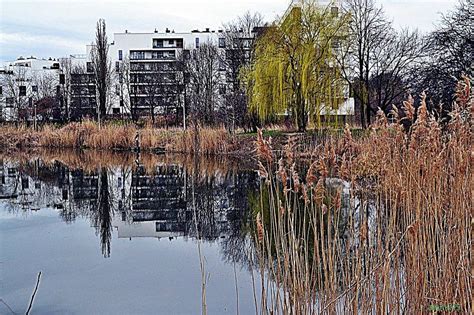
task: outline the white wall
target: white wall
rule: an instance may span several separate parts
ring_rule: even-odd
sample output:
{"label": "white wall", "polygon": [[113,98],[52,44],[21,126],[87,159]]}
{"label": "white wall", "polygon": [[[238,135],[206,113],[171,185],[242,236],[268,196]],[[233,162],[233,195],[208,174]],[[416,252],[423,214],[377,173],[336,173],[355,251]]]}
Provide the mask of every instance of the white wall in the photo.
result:
{"label": "white wall", "polygon": [[[55,95],[55,88],[59,82],[59,69],[51,69],[51,65],[60,63],[58,61],[39,59],[25,59],[23,60],[17,60],[5,63],[0,74],[0,84],[2,87],[2,95],[0,95],[0,114],[1,118],[7,121],[16,119],[17,112],[15,107],[19,104],[26,105],[29,101],[30,96],[35,101],[47,94]],[[7,107],[6,99],[12,97],[15,99],[15,105],[12,107]],[[26,86],[26,96],[19,97],[19,86]],[[38,92],[33,91],[33,86],[38,86]],[[44,91],[43,87],[47,87],[49,91]]]}

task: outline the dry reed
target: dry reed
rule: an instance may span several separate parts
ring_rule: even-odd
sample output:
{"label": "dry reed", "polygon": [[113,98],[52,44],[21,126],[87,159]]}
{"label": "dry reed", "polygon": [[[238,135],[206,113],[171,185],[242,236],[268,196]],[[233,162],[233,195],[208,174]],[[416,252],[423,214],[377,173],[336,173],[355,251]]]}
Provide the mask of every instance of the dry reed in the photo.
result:
{"label": "dry reed", "polygon": [[[472,213],[474,197],[473,165],[474,161],[473,130],[473,102],[469,80],[464,80],[459,85],[457,102],[447,125],[443,125],[427,112],[424,95],[416,111],[413,98],[404,103],[404,116],[389,124],[384,114],[380,112],[368,135],[355,140],[348,128],[343,137],[335,137],[309,152],[310,160],[296,162],[294,143],[289,143],[278,164],[270,143],[259,134],[257,144],[260,162],[259,173],[262,178],[260,203],[257,208],[255,241],[258,251],[263,287],[260,297],[261,312],[265,314],[373,313],[382,314],[419,314],[441,307],[468,313],[472,311],[472,237]],[[411,125],[407,131],[401,123]]]}
{"label": "dry reed", "polygon": [[193,128],[185,131],[177,128],[171,129],[159,129],[148,126],[137,128],[134,124],[120,125],[108,124],[101,126],[91,120],[80,123],[72,123],[60,128],[48,125],[42,127],[38,132],[24,126],[15,127],[11,126],[0,126],[0,143],[5,148],[26,148],[30,147],[57,148],[70,148],[81,149],[85,148],[98,149],[133,150],[138,149],[148,151],[163,151],[177,153],[188,153],[206,155],[229,154],[237,152],[239,147],[232,136],[223,128]]}

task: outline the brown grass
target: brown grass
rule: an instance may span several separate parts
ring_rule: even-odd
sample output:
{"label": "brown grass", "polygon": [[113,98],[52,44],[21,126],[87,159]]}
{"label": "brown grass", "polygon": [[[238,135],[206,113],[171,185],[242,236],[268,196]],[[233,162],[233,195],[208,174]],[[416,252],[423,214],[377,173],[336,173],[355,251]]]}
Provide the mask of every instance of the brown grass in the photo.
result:
{"label": "brown grass", "polygon": [[[469,81],[464,80],[458,90],[458,101],[447,125],[442,125],[427,112],[424,97],[415,114],[413,100],[404,103],[406,116],[389,125],[384,114],[380,112],[369,134],[355,140],[348,129],[343,137],[335,137],[307,154],[312,158],[306,162],[295,161],[295,143],[289,143],[279,162],[270,145],[260,134],[257,144],[261,164],[259,172],[262,177],[260,203],[257,207],[255,241],[257,245],[262,278],[261,307],[262,313],[297,314],[341,313],[414,314],[427,313],[432,306],[451,307],[465,313],[472,311],[472,211],[474,207],[474,183],[473,98],[470,94]],[[342,179],[351,185],[350,194],[345,196],[342,186],[330,184],[332,178]],[[407,120],[411,126],[407,132],[401,124]]]}
{"label": "brown grass", "polygon": [[180,129],[159,129],[148,126],[137,128],[134,124],[122,125],[107,124],[101,127],[93,121],[88,121],[81,123],[72,123],[60,128],[48,125],[36,132],[24,126],[17,127],[5,126],[0,126],[0,143],[5,148],[26,148],[30,147],[55,148],[79,148],[132,150],[137,148],[137,136],[140,150],[151,151],[155,150],[178,153],[189,153],[205,155],[228,154],[237,152],[239,147],[234,138],[223,128],[194,128],[184,131]]}

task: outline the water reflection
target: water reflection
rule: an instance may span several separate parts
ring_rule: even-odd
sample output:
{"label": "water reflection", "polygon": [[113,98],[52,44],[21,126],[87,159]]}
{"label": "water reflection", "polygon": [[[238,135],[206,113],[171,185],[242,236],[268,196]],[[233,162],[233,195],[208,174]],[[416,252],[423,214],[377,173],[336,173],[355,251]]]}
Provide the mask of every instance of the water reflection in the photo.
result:
{"label": "water reflection", "polygon": [[[112,252],[112,233],[117,233],[118,238],[130,238],[143,237],[166,238],[172,241],[176,238],[197,238],[212,242],[219,239],[226,260],[243,261],[243,248],[250,245],[247,235],[251,218],[248,199],[249,192],[257,190],[258,182],[252,166],[246,168],[240,161],[222,160],[201,160],[175,156],[140,155],[93,152],[64,152],[60,153],[48,151],[35,154],[18,154],[13,158],[0,158],[0,196],[8,211],[26,215],[31,211],[39,211],[43,208],[55,208],[64,222],[69,223],[73,222],[78,218],[87,218],[100,240],[102,254],[108,258]],[[196,211],[194,215],[192,200],[194,196]]]}
{"label": "water reflection", "polygon": [[[97,277],[111,281],[123,273],[123,267],[142,263],[142,267],[129,274],[127,280],[117,284],[117,289],[129,291],[128,283],[134,279],[145,281],[142,273],[150,268],[150,260],[157,269],[145,277],[155,276],[138,295],[155,302],[156,296],[149,298],[148,294],[157,288],[157,283],[175,281],[186,271],[192,270],[193,261],[186,261],[186,255],[194,244],[188,240],[203,240],[208,250],[206,258],[217,262],[210,267],[216,280],[214,301],[224,301],[220,293],[241,283],[246,285],[247,300],[243,303],[253,312],[254,294],[262,301],[275,292],[280,292],[282,275],[275,267],[279,261],[275,249],[286,245],[277,242],[277,237],[268,238],[268,257],[258,254],[259,242],[255,235],[257,213],[262,214],[264,229],[270,236],[276,230],[269,220],[271,216],[270,197],[265,185],[261,191],[254,164],[247,165],[240,160],[223,159],[205,160],[180,156],[84,151],[59,152],[45,151],[13,154],[0,159],[0,206],[16,216],[28,216],[34,211],[56,213],[67,225],[77,221],[74,227],[81,225],[82,229],[61,230],[64,224],[57,222],[55,237],[44,238],[45,225],[29,227],[33,236],[43,234],[42,242],[33,243],[60,262],[48,265],[43,258],[31,264],[30,269],[43,267],[46,271],[59,269],[64,282],[51,280],[53,289],[71,281],[70,264],[77,264],[76,289],[84,293],[86,285],[77,279],[94,282]],[[349,184],[336,179],[327,178],[325,184],[325,200],[330,206],[337,195],[341,196],[340,210],[336,218],[332,215],[313,216],[314,220],[309,220],[306,211],[295,212],[293,224],[284,227],[284,236],[291,230],[296,240],[306,238],[305,246],[293,247],[308,251],[312,275],[322,280],[311,285],[315,292],[326,284],[327,272],[319,269],[321,256],[326,252],[322,247],[337,241],[339,252],[338,259],[352,265],[365,264],[365,260],[356,261],[351,258],[358,247],[362,228],[365,224],[367,248],[376,244],[372,232],[376,223],[371,199],[355,194]],[[29,238],[19,242],[15,237],[24,233],[26,229],[11,235],[10,257],[19,257],[17,261],[10,260],[10,265],[19,264],[24,268],[28,267],[28,259],[23,259],[20,248],[28,250]],[[216,266],[226,266],[242,266],[246,273],[242,280],[224,278]],[[24,295],[10,289],[6,294],[11,302]],[[18,272],[11,277],[10,287],[23,282]],[[173,268],[163,269],[162,256],[166,256]],[[180,296],[184,286],[169,285]],[[164,239],[157,251],[153,239]],[[96,231],[82,240],[81,235],[91,229]],[[57,303],[50,287],[47,297]],[[147,238],[131,244],[127,239]],[[83,256],[81,261],[71,262],[76,255]],[[304,200],[296,196],[295,204],[303,204]],[[150,309],[156,306],[151,302],[144,302]],[[163,295],[162,305],[170,299]],[[264,303],[257,302],[258,307],[265,309]],[[182,301],[179,297],[174,304],[181,305]],[[8,262],[8,254],[1,258]],[[75,295],[65,293],[62,298]],[[65,233],[76,233],[68,238]],[[195,278],[194,282],[198,283],[203,279]],[[209,291],[212,296],[212,282]],[[103,298],[97,295],[97,302]]]}

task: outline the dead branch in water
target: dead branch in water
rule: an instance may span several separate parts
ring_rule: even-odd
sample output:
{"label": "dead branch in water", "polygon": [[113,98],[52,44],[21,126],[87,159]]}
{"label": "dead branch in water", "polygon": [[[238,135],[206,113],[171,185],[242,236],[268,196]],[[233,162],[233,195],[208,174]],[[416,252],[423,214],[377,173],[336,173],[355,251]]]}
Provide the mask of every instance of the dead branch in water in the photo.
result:
{"label": "dead branch in water", "polygon": [[38,289],[41,277],[42,272],[40,271],[38,274],[37,278],[37,282],[36,283],[35,288],[31,297],[29,305],[27,310],[25,314],[25,315],[29,315],[30,312],[34,301],[34,299]]}

